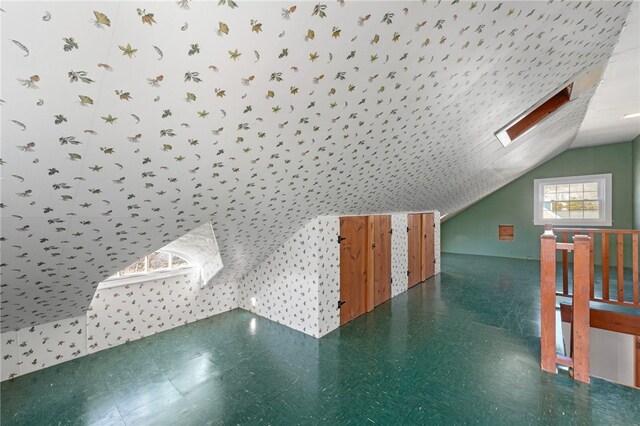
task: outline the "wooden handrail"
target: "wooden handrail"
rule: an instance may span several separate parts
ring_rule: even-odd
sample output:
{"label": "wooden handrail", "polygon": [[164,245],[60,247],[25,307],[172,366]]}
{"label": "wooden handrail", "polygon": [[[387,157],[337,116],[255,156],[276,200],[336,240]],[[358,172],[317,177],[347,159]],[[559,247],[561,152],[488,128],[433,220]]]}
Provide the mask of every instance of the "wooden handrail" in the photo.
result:
{"label": "wooden handrail", "polygon": [[607,229],[585,228],[553,228],[553,232],[563,233],[561,232],[576,233],[581,233],[586,234],[590,233],[611,234],[640,234],[640,230],[626,229]]}
{"label": "wooden handrail", "polygon": [[[558,243],[558,249],[562,249],[562,291],[561,295],[570,297],[568,268],[569,260],[569,253],[571,244],[567,242],[569,234],[578,235],[586,235],[590,237],[589,261],[590,277],[589,275],[590,299],[596,301],[610,303],[632,307],[640,307],[640,268],[638,256],[638,246],[640,230],[624,229],[563,228],[554,228],[547,224],[545,232],[556,233],[562,237],[562,243]],[[625,238],[628,234],[631,240],[632,280],[631,294],[625,295],[625,271],[624,256]],[[600,297],[596,297],[595,280],[596,275],[595,266],[595,248],[598,235],[600,239],[601,255],[601,288]],[[612,255],[616,262],[616,280],[612,291],[610,266]],[[610,242],[614,243],[615,253],[610,254]]]}
{"label": "wooden handrail", "polygon": [[[590,311],[590,327],[620,333],[628,334],[634,336],[640,336],[640,317],[616,312],[591,308]],[[560,303],[561,318],[562,322],[571,323],[573,309],[570,304]]]}
{"label": "wooden handrail", "polygon": [[[545,225],[545,232],[541,238],[541,368],[546,371],[556,373],[558,364],[567,366],[573,370],[573,377],[577,380],[588,383],[590,366],[589,351],[590,326],[604,327],[603,321],[609,321],[614,317],[618,328],[622,327],[626,330],[637,331],[640,324],[636,324],[635,317],[630,320],[621,314],[599,314],[591,318],[591,310],[589,305],[591,300],[612,304],[640,308],[638,291],[638,243],[640,230],[609,230],[566,228],[553,229],[550,225]],[[555,349],[556,327],[556,296],[568,297],[572,303],[571,307],[563,306],[563,316],[571,315],[572,331],[570,356],[557,354]],[[624,299],[624,235],[631,235],[632,245],[633,301],[629,302]],[[616,238],[617,282],[614,299],[610,298],[609,277],[609,238],[614,233]],[[595,298],[595,237],[601,235],[602,247],[602,298]],[[556,292],[556,251],[562,252],[563,283],[562,292]],[[573,251],[573,292],[569,293],[569,278],[568,271],[569,255]],[[557,242],[555,231],[562,235],[562,242]],[[573,234],[572,243],[568,242],[568,234]]]}

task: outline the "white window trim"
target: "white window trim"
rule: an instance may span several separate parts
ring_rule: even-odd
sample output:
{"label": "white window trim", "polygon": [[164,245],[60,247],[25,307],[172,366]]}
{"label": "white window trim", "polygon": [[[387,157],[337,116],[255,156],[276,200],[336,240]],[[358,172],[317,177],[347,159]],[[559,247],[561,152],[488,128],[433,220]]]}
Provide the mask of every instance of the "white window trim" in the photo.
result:
{"label": "white window trim", "polygon": [[145,282],[168,278],[181,275],[189,274],[198,270],[198,266],[194,265],[189,265],[171,269],[166,269],[127,275],[119,277],[111,277],[100,283],[99,284],[97,289],[100,290]]}
{"label": "white window trim", "polygon": [[[558,178],[534,179],[534,225],[543,225],[547,224],[563,226],[612,226],[612,174],[603,174],[562,177]],[[553,184],[560,184],[581,183],[587,181],[597,181],[599,185],[600,191],[599,195],[602,217],[598,219],[553,219],[543,218],[544,189],[544,185]]]}

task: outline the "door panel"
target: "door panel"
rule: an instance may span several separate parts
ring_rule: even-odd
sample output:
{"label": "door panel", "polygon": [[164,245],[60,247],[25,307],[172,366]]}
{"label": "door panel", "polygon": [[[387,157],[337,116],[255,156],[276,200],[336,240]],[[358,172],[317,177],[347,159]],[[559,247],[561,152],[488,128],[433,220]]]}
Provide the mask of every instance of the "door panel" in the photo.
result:
{"label": "door panel", "polygon": [[435,238],[434,217],[433,213],[422,214],[422,245],[421,250],[422,257],[421,280],[423,281],[435,275]]}
{"label": "door panel", "polygon": [[340,217],[340,236],[343,238],[340,243],[340,299],[342,303],[340,309],[340,324],[342,325],[366,312],[366,282],[367,260],[367,216],[359,217]]}
{"label": "door panel", "polygon": [[391,216],[374,216],[374,302],[375,307],[391,298]]}
{"label": "door panel", "polygon": [[421,241],[422,237],[421,222],[421,214],[409,214],[407,222],[408,222],[408,287],[411,287],[417,284],[421,281]]}

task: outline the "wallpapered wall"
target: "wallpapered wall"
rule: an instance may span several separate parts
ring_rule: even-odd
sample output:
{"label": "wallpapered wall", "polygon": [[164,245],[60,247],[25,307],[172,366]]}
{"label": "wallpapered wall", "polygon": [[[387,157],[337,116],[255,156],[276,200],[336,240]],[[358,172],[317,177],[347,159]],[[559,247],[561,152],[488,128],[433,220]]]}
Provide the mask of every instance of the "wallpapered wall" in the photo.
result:
{"label": "wallpapered wall", "polygon": [[401,293],[408,289],[408,279],[407,275],[408,265],[408,236],[406,231],[408,224],[407,215],[392,215],[392,237],[391,241],[392,247],[392,260],[391,264],[392,270],[392,297]]}
{"label": "wallpapered wall", "polygon": [[318,291],[319,305],[318,309],[319,315],[319,328],[318,335],[320,337],[339,327],[339,316],[336,307],[340,296],[339,283],[340,276],[339,265],[340,259],[338,246],[335,241],[340,232],[339,217],[322,216],[318,218],[318,229],[320,233],[318,238],[319,280],[320,285]]}
{"label": "wallpapered wall", "polygon": [[[240,306],[259,315],[319,338],[339,327],[339,312],[336,305],[340,295],[340,251],[336,239],[339,234],[339,216],[321,216],[309,222],[266,260],[243,280],[239,288]],[[392,297],[407,290],[407,214],[392,214]],[[439,212],[434,212],[436,224],[436,273],[440,272]]]}
{"label": "wallpapered wall", "polygon": [[87,351],[91,353],[132,340],[137,339],[224,312],[238,307],[235,285],[201,287],[199,283],[199,271],[193,270],[192,272],[169,278],[98,290],[87,312]]}
{"label": "wallpapered wall", "polygon": [[[243,308],[259,315],[316,337],[319,337],[319,313],[320,263],[319,259],[320,251],[319,241],[325,232],[320,225],[320,221],[317,217],[307,224],[273,253],[253,271],[244,278],[239,287],[239,297]],[[331,270],[337,266],[333,263],[328,262],[323,265]]]}
{"label": "wallpapered wall", "polygon": [[0,379],[4,380],[64,362],[87,354],[86,316],[77,317],[30,327],[15,331],[1,333],[1,352],[2,358],[0,371],[1,375]]}
{"label": "wallpapered wall", "polygon": [[1,334],[1,380],[24,374],[131,341],[233,309],[238,307],[235,285],[201,287],[199,283],[200,273],[196,268],[191,268],[184,273],[167,278],[102,289],[97,291],[86,314],[74,318],[39,325]]}
{"label": "wallpapered wall", "polygon": [[[2,380],[50,366],[81,356],[99,351],[240,307],[315,337],[321,337],[339,327],[339,311],[335,308],[340,294],[339,271],[339,245],[335,242],[339,231],[339,216],[321,216],[310,221],[238,285],[200,287],[198,268],[192,268],[172,277],[101,289],[97,291],[85,316],[35,326],[1,334]],[[406,214],[393,214],[392,219],[392,297],[407,290],[407,251]],[[439,212],[434,212],[436,223],[436,274],[440,269]]]}
{"label": "wallpapered wall", "polygon": [[2,202],[3,274],[1,331],[10,331],[84,314],[100,280],[211,219],[225,267],[211,284],[238,282],[316,216],[435,209],[450,213],[474,202],[569,145],[582,120],[593,90],[588,91],[506,150],[492,134],[505,123],[582,70],[609,59],[632,2],[444,2],[291,2],[181,1],[113,2],[4,1],[2,7]]}

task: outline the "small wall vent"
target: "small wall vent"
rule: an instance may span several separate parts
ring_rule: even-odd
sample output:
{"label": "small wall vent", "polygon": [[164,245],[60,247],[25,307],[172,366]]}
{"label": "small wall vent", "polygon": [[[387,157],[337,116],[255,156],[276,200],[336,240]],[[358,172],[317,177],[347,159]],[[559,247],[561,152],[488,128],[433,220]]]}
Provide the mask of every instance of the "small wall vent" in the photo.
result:
{"label": "small wall vent", "polygon": [[498,237],[500,241],[513,241],[514,239],[514,225],[499,225],[499,228]]}

